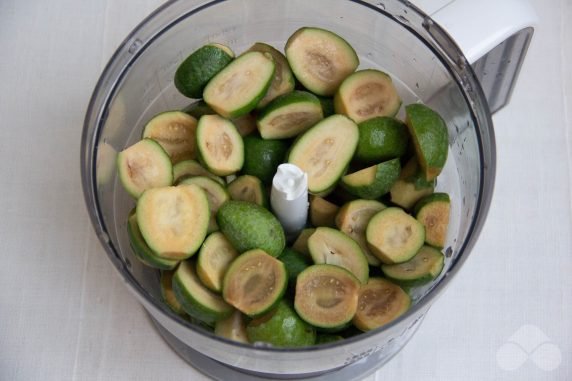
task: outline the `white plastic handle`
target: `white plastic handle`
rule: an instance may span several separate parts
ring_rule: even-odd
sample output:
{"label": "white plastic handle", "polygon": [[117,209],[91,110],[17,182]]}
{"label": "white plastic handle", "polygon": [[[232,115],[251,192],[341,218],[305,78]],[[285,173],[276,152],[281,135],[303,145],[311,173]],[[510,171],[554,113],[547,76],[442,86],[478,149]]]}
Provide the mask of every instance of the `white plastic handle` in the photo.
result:
{"label": "white plastic handle", "polygon": [[414,0],[413,3],[424,11],[449,33],[458,44],[468,61],[472,64],[502,42],[517,32],[527,27],[536,26],[537,22],[537,17],[533,8],[527,0]]}

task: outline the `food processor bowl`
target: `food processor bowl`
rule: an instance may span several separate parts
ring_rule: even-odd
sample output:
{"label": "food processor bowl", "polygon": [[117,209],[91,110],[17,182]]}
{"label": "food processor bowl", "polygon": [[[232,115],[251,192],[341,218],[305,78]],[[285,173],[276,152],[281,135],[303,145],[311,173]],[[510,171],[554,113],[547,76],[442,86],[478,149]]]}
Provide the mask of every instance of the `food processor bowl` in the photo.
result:
{"label": "food processor bowl", "polygon": [[[254,379],[316,377],[337,374],[345,380],[358,379],[380,367],[401,349],[414,333],[430,306],[443,291],[471,252],[484,222],[492,195],[495,170],[495,145],[491,116],[480,86],[469,64],[455,43],[441,27],[408,1],[324,0],[231,0],[221,1],[177,0],[166,3],[143,21],[122,43],[105,68],[93,93],[86,115],[81,145],[81,167],[84,196],[94,229],[114,266],[125,283],[149,313],[165,340],[187,361],[216,379],[231,379],[229,375],[238,372]],[[448,192],[451,198],[451,217],[445,253],[445,267],[440,277],[430,284],[412,291],[413,304],[409,311],[386,326],[336,342],[303,348],[284,349],[261,345],[246,345],[222,338],[174,313],[161,300],[158,271],[142,265],[131,251],[127,234],[127,216],[136,203],[123,189],[118,179],[115,163],[117,153],[140,139],[145,122],[158,112],[184,108],[192,101],[181,95],[173,85],[174,72],[185,57],[205,43],[216,42],[229,45],[238,55],[257,41],[266,42],[282,51],[289,36],[301,26],[313,26],[331,30],[345,38],[355,49],[360,59],[360,68],[377,68],[390,74],[405,104],[422,102],[438,111],[447,123],[449,136],[449,158],[438,180],[436,190]]]}

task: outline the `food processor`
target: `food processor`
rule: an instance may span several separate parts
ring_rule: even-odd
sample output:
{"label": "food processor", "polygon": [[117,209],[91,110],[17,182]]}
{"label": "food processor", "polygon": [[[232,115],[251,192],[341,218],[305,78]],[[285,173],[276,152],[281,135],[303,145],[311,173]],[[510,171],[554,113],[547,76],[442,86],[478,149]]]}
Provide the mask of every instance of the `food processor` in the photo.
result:
{"label": "food processor", "polygon": [[[95,88],[86,115],[81,144],[81,167],[84,196],[95,232],[120,277],[147,311],[159,332],[177,353],[197,369],[215,379],[331,379],[358,380],[382,366],[404,346],[418,328],[431,305],[449,284],[471,252],[484,223],[492,195],[495,173],[495,143],[491,114],[508,102],[533,33],[534,13],[524,2],[513,0],[496,1],[442,0],[429,1],[375,0],[174,0],[166,3],[145,19],[123,42],[107,64]],[[377,68],[391,75],[404,104],[423,102],[440,113],[448,125],[449,153],[447,163],[438,180],[436,190],[449,193],[451,200],[451,218],[445,253],[445,267],[438,280],[410,292],[413,303],[408,312],[383,327],[336,342],[301,348],[276,348],[266,345],[246,345],[215,336],[212,332],[174,313],[162,302],[158,271],[144,266],[132,254],[127,233],[127,217],[136,202],[121,188],[115,165],[117,153],[140,139],[145,122],[159,112],[185,108],[191,101],[177,91],[173,84],[174,72],[186,56],[208,42],[227,44],[238,54],[259,40],[282,50],[289,35],[302,26],[315,26],[330,30],[342,36],[354,47],[360,58],[360,68]]]}

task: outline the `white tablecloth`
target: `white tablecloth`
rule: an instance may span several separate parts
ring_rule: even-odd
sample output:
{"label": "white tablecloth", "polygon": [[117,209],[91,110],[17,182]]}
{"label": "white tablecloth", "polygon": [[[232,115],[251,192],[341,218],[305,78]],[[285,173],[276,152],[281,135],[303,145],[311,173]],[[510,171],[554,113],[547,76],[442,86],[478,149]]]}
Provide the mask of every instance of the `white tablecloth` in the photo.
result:
{"label": "white tablecloth", "polygon": [[[0,1],[0,266],[0,380],[200,380],[207,379],[178,357],[157,334],[143,310],[121,282],[95,236],[84,205],[79,174],[79,144],[85,110],[93,88],[104,64],[129,31],[163,1],[5,0]],[[565,0],[534,0],[540,21],[510,105],[494,115],[498,159],[495,192],[488,219],[471,257],[446,293],[436,302],[416,335],[402,352],[368,380],[572,380],[572,181],[572,2]]]}

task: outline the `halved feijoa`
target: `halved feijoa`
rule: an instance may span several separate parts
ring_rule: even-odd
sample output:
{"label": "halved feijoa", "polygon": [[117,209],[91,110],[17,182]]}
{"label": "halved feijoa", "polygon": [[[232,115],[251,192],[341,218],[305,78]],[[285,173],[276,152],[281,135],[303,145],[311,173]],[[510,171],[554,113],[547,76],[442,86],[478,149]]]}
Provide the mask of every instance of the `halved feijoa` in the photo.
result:
{"label": "halved feijoa", "polygon": [[252,317],[261,315],[275,307],[282,297],[286,289],[288,278],[284,264],[279,260],[260,249],[254,249],[241,254],[229,266],[224,277],[222,293],[224,300],[247,315]]}
{"label": "halved feijoa", "polygon": [[337,91],[334,98],[334,105],[337,113],[346,115],[357,123],[379,116],[394,116],[398,111],[401,105],[401,99],[389,75],[381,71],[372,69],[367,69],[358,71],[350,75],[342,82]]}
{"label": "halved feijoa", "polygon": [[204,101],[214,110],[219,114],[227,118],[234,118],[247,114],[256,107],[259,102],[265,95],[274,78],[275,64],[270,54],[251,51],[239,56],[211,79],[205,88],[203,94]]}
{"label": "halved feijoa", "polygon": [[136,214],[139,227],[142,235],[149,246],[159,257],[179,260],[187,258],[194,254],[199,248],[206,236],[210,215],[207,196],[203,190],[195,185],[187,185],[183,187],[169,187],[153,188],[145,191],[138,201]]}
{"label": "halved feijoa", "polygon": [[238,253],[222,233],[218,232],[214,232],[207,237],[203,243],[199,251],[196,266],[197,275],[203,284],[208,288],[216,292],[221,292],[224,275],[230,264],[238,255]]}
{"label": "halved feijoa", "polygon": [[292,248],[298,252],[302,253],[308,257],[310,257],[310,252],[308,248],[308,240],[311,235],[315,232],[315,228],[304,228],[300,233],[292,245]]}
{"label": "halved feijoa", "polygon": [[390,117],[374,117],[358,124],[359,130],[359,140],[355,155],[355,158],[363,163],[377,163],[395,158],[400,157],[406,153],[409,138],[409,134],[406,125],[397,119]]}
{"label": "halved feijoa", "polygon": [[416,203],[422,198],[433,193],[435,184],[435,180],[427,181],[422,170],[418,166],[416,157],[412,157],[403,168],[398,179],[393,185],[390,190],[391,203],[392,202],[404,208],[409,210],[413,208]]}
{"label": "halved feijoa", "polygon": [[151,138],[160,144],[170,156],[171,160],[174,164],[187,159],[194,159],[196,156],[196,132],[197,122],[195,118],[184,112],[180,111],[167,111],[154,116],[145,126],[143,132],[143,138]]}
{"label": "halved feijoa", "polygon": [[335,218],[336,226],[344,233],[353,239],[360,247],[370,265],[376,266],[380,264],[379,259],[370,252],[365,235],[366,228],[371,218],[378,212],[386,208],[386,206],[380,202],[375,200],[366,200],[358,199],[347,203],[342,206]]}
{"label": "halved feijoa", "polygon": [[384,264],[389,264],[405,262],[411,259],[423,245],[425,236],[424,226],[413,217],[397,207],[390,207],[380,211],[372,217],[366,228],[366,239],[372,253],[378,257]]}
{"label": "halved feijoa", "polygon": [[411,304],[411,300],[408,294],[398,286],[389,281],[382,278],[371,278],[367,285],[363,285],[359,292],[359,298],[357,311],[353,319],[354,325],[361,330],[366,331],[375,329],[387,324],[400,316],[408,310]]}
{"label": "halved feijoa", "polygon": [[236,178],[228,185],[227,189],[232,200],[251,202],[261,206],[266,207],[268,203],[265,189],[260,179],[257,177],[249,175],[244,175]]}
{"label": "halved feijoa", "polygon": [[426,180],[433,180],[438,176],[445,164],[448,153],[448,132],[447,127],[443,119],[438,113],[427,106],[422,104],[410,104],[405,107],[406,115],[406,122],[414,144],[419,163],[424,172]]}
{"label": "halved feijoa", "polygon": [[236,173],[242,168],[244,160],[244,150],[242,138],[236,129],[232,122],[217,115],[205,115],[199,119],[197,130],[197,145],[199,154],[199,158],[209,171],[219,176],[225,176]]}
{"label": "halved feijoa", "polygon": [[187,315],[181,304],[177,299],[174,293],[172,286],[172,279],[175,271],[170,271],[161,271],[160,283],[161,295],[164,301],[171,310],[177,314],[183,316]]}
{"label": "halved feijoa", "polygon": [[265,139],[281,139],[293,137],[305,131],[323,118],[323,113],[321,104],[318,98],[314,95],[308,92],[302,91],[293,91],[278,97],[261,110],[257,117],[257,125],[261,136]]}
{"label": "halved feijoa", "polygon": [[256,134],[252,134],[244,138],[244,163],[241,173],[258,177],[264,183],[270,185],[277,170],[277,167],[284,162],[285,156],[290,144],[283,140],[264,139]]}
{"label": "halved feijoa", "polygon": [[177,299],[187,314],[209,325],[214,325],[216,321],[227,317],[234,311],[233,307],[224,301],[222,297],[205,287],[197,276],[195,265],[194,261],[182,261],[179,265],[173,277],[173,290]]}
{"label": "halved feijoa", "polygon": [[202,98],[204,88],[210,80],[233,60],[234,55],[231,49],[226,46],[219,44],[208,44],[198,49],[189,55],[180,65],[175,73],[174,82],[177,89],[184,95],[191,98]]}
{"label": "halved feijoa", "polygon": [[343,267],[349,271],[363,284],[367,283],[369,272],[368,263],[359,245],[350,237],[336,229],[325,227],[318,227],[314,233],[308,238],[308,247],[312,258],[315,264],[329,264]]}
{"label": "halved feijoa", "polygon": [[382,196],[388,192],[399,177],[401,168],[399,159],[396,158],[358,171],[347,175],[343,176],[341,180],[341,185],[350,193],[364,199],[376,199]]}
{"label": "halved feijoa", "polygon": [[439,248],[443,248],[446,241],[449,222],[450,210],[450,199],[448,194],[439,192],[440,193],[434,193],[421,199],[415,206],[414,211],[417,220],[423,224],[425,228],[425,242],[430,245]]}
{"label": "halved feijoa", "polygon": [[340,115],[334,115],[324,119],[300,136],[293,145],[288,158],[288,162],[296,165],[308,175],[308,188],[311,193],[318,195],[322,195],[332,190],[345,171],[356,149],[359,133],[357,125],[347,117]]}
{"label": "halved feijoa", "polygon": [[215,335],[234,341],[243,343],[247,344],[249,342],[246,329],[246,320],[244,315],[240,311],[236,310],[228,317],[220,320],[216,322],[214,331]]}
{"label": "halved feijoa", "polygon": [[332,330],[345,327],[347,323],[351,321],[357,310],[360,281],[350,272],[342,267],[326,264],[317,264],[307,268],[297,277],[294,305],[296,311],[303,320],[316,327]]}
{"label": "halved feijoa", "polygon": [[225,185],[225,181],[220,177],[215,175],[203,167],[201,164],[194,160],[185,160],[180,162],[179,162],[173,166],[173,171],[174,183],[177,184],[181,181],[189,177],[198,176],[206,176],[216,181],[222,185]]}
{"label": "halved feijoa", "polygon": [[209,233],[218,230],[218,226],[216,222],[216,213],[222,205],[231,198],[225,188],[218,182],[206,176],[194,176],[185,179],[180,182],[178,186],[186,186],[190,184],[193,184],[201,188],[207,196],[209,206],[210,216],[208,231]]}
{"label": "halved feijoa", "polygon": [[315,344],[316,334],[315,329],[300,318],[294,310],[286,301],[282,300],[277,307],[260,317],[249,322],[246,328],[248,338],[251,343],[268,343],[275,347],[303,347]]}
{"label": "halved feijoa", "polygon": [[179,261],[172,259],[167,259],[157,256],[148,246],[140,232],[135,211],[134,209],[130,214],[128,220],[128,234],[131,246],[136,257],[144,264],[150,267],[165,270],[170,270],[176,267]]}
{"label": "halved feijoa", "polygon": [[424,284],[436,278],[441,272],[444,266],[444,255],[438,249],[425,245],[418,252],[413,258],[406,262],[392,265],[382,265],[381,268],[386,277],[400,284],[408,286],[416,286]]}
{"label": "halved feijoa", "polygon": [[142,139],[119,153],[117,157],[117,166],[120,181],[129,194],[135,198],[139,198],[145,190],[157,187],[170,186],[173,182],[173,173],[172,164],[169,156],[159,143],[151,139]]}
{"label": "halved feijoa", "polygon": [[272,100],[281,95],[285,94],[294,90],[295,85],[295,81],[285,56],[279,51],[270,45],[260,42],[258,42],[248,49],[248,51],[257,51],[263,53],[267,53],[271,55],[276,66],[273,80],[264,97],[260,101],[257,106],[257,108],[261,108],[267,105]]}
{"label": "halved feijoa", "polygon": [[289,37],[285,47],[286,57],[295,76],[304,87],[316,94],[326,96],[333,95],[344,79],[356,70],[359,64],[359,60],[355,51],[348,42],[333,32],[319,28],[311,27],[302,27]]}
{"label": "halved feijoa", "polygon": [[320,226],[335,227],[335,217],[340,207],[333,203],[321,197],[317,196],[310,196],[310,220],[313,226],[317,227]]}
{"label": "halved feijoa", "polygon": [[253,249],[261,249],[272,256],[276,257],[281,254],[285,246],[285,233],[279,221],[270,211],[263,207],[256,204],[244,201],[238,201],[230,200],[222,205],[217,214],[217,221],[221,231],[231,243],[236,250],[240,253]]}

